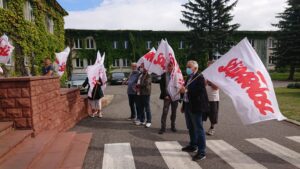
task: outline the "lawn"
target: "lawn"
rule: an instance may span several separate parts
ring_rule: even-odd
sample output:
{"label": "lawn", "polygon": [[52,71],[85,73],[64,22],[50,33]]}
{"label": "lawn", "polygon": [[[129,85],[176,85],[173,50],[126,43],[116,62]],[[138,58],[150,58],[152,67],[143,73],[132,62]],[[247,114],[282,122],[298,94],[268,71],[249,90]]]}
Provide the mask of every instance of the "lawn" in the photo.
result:
{"label": "lawn", "polygon": [[[288,79],[289,73],[283,73],[274,72],[270,73],[270,75],[272,80],[284,81]],[[295,72],[294,79],[296,81],[300,81],[300,72]]]}
{"label": "lawn", "polygon": [[283,114],[288,118],[299,121],[300,123],[300,89],[296,89],[280,88],[275,88],[276,95],[278,100],[280,109]]}

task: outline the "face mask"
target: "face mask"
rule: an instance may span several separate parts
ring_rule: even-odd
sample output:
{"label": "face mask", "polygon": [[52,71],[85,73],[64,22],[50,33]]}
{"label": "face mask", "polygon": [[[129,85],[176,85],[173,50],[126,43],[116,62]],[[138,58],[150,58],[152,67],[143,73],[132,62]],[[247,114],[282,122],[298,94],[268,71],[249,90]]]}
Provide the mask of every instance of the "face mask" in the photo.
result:
{"label": "face mask", "polygon": [[140,68],[140,72],[144,72],[144,68]]}
{"label": "face mask", "polygon": [[186,71],[187,75],[190,75],[194,72],[190,69],[192,68],[186,68]]}

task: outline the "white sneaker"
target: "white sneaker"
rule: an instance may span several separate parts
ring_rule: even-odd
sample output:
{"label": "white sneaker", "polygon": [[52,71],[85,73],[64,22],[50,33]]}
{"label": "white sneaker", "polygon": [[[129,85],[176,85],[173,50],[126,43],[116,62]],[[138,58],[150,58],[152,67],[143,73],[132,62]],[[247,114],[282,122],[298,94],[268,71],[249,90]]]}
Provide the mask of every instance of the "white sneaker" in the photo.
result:
{"label": "white sneaker", "polygon": [[134,124],[138,126],[142,125],[142,122],[139,121]]}
{"label": "white sneaker", "polygon": [[103,116],[103,112],[100,112],[99,114],[99,118],[102,118]]}
{"label": "white sneaker", "polygon": [[151,126],[151,123],[146,123],[145,127],[148,128]]}
{"label": "white sneaker", "polygon": [[97,113],[93,113],[88,115],[93,118],[95,117],[96,114],[97,116]]}
{"label": "white sneaker", "polygon": [[145,125],[147,124],[147,123],[146,121],[141,124]]}

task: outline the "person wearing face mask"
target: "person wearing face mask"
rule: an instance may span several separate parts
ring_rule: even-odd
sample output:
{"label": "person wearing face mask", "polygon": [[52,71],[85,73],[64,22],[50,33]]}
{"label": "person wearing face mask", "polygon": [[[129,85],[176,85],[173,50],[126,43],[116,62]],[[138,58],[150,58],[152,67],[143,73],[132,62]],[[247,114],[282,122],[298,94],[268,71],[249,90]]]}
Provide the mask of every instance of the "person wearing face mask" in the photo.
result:
{"label": "person wearing face mask", "polygon": [[[136,122],[136,126],[145,125],[146,128],[149,128],[151,125],[151,115],[150,104],[151,84],[151,75],[147,73],[149,72],[144,68],[144,64],[141,64],[140,68],[139,69],[141,73],[138,78],[137,84],[135,89],[137,93],[137,103],[138,109],[137,107],[138,115],[138,120],[140,120]],[[146,117],[147,119],[145,121],[145,114],[146,112]]]}
{"label": "person wearing face mask", "polygon": [[183,95],[183,105],[181,111],[185,114],[186,124],[189,132],[190,142],[186,147],[182,148],[182,151],[191,152],[198,150],[196,154],[193,158],[194,161],[206,159],[206,143],[205,132],[203,126],[203,118],[209,110],[209,103],[207,94],[205,86],[205,80],[202,74],[198,73],[198,62],[191,60],[187,64],[186,72],[188,76],[184,87],[182,87],[180,91]]}

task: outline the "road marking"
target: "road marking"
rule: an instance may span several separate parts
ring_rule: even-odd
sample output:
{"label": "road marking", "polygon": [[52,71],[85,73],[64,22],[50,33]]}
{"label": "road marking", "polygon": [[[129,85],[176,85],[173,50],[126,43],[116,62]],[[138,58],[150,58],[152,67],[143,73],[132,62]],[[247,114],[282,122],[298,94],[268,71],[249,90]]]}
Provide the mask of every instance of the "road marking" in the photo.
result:
{"label": "road marking", "polygon": [[186,152],[181,151],[181,145],[176,141],[166,141],[164,142],[155,142],[156,147],[157,147],[161,154],[168,167],[168,168],[173,169],[201,169],[201,168],[196,162],[192,161],[191,156]]}
{"label": "road marking", "polygon": [[296,142],[300,143],[300,136],[289,136],[291,137],[287,137],[287,138]]}
{"label": "road marking", "polygon": [[248,156],[238,150],[229,144],[222,140],[208,140],[206,143],[209,148],[221,158],[225,161],[231,166],[236,169],[265,169],[267,168],[258,163]]}
{"label": "road marking", "polygon": [[103,163],[102,169],[135,169],[135,165],[134,160],[132,153],[130,144],[128,143],[117,143],[113,144],[105,144],[104,148],[104,152]]}
{"label": "road marking", "polygon": [[299,168],[300,168],[300,154],[283,146],[265,138],[255,138],[253,139],[245,139],[248,141],[253,144],[270,153],[290,163]]}

